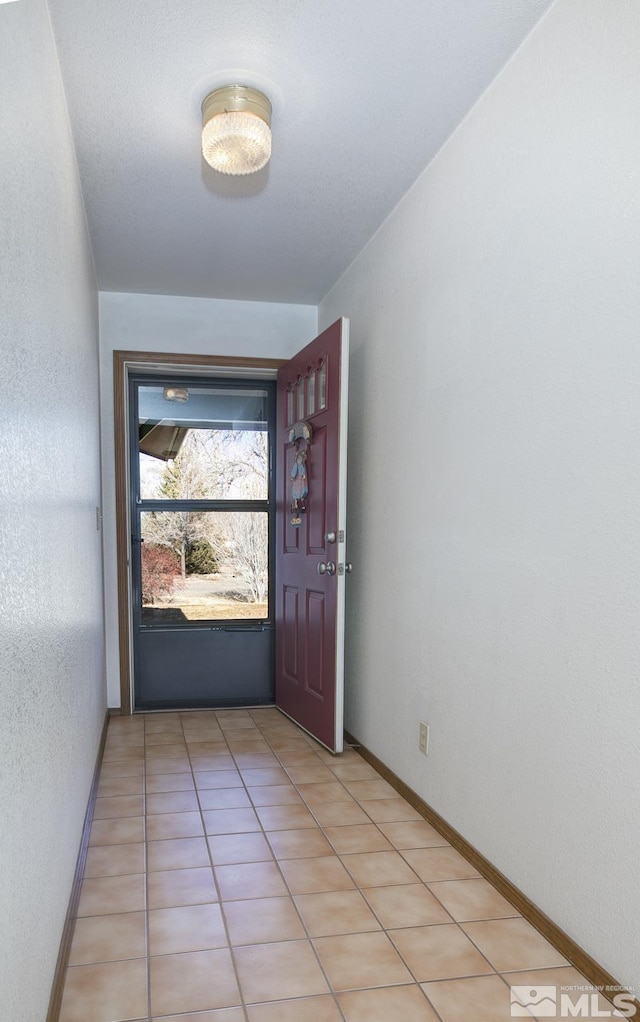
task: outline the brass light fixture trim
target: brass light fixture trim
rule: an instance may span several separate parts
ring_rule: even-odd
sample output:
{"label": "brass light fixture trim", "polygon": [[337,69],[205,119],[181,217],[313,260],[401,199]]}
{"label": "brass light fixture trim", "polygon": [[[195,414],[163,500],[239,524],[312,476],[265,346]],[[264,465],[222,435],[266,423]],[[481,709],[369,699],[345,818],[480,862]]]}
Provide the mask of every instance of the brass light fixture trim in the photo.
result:
{"label": "brass light fixture trim", "polygon": [[205,160],[220,173],[239,175],[254,173],[266,165],[271,155],[271,124],[272,104],[265,94],[257,89],[247,85],[235,84],[218,88],[208,94],[202,103],[202,150]]}

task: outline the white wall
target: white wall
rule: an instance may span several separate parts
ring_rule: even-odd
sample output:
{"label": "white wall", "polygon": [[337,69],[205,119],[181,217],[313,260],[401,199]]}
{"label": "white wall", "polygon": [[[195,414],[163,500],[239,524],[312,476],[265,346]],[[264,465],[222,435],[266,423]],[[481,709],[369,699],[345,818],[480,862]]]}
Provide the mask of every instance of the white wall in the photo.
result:
{"label": "white wall", "polygon": [[100,502],[98,407],[97,295],[64,97],[46,7],[42,0],[26,0],[0,6],[0,346],[3,355],[0,382],[0,431],[3,455],[0,485],[0,821],[0,1018],[17,1022],[44,1022],[105,710],[100,534],[96,530],[95,506]]}
{"label": "white wall", "polygon": [[118,641],[113,396],[113,350],[126,350],[268,358],[288,358],[317,334],[317,310],[315,306],[235,301],[185,297],[102,292],[100,296],[100,336],[104,533],[105,601],[107,640],[107,670],[109,707],[120,707],[120,687]]}
{"label": "white wall", "polygon": [[[343,313],[352,320],[349,559],[355,564],[351,582],[346,726],[621,981],[640,988],[639,786],[638,735],[640,728],[639,641],[640,245],[640,5],[634,0],[559,0],[319,308],[321,329]],[[431,753],[427,760],[417,752],[419,718],[431,723]]]}

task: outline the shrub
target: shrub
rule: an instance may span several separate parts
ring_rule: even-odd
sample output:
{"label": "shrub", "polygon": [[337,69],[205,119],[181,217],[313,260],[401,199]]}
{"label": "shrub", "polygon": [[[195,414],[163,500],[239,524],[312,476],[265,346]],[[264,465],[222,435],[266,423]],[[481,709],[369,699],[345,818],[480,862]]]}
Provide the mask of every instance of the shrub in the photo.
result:
{"label": "shrub", "polygon": [[210,574],[218,571],[218,563],[211,545],[207,539],[199,539],[189,544],[186,554],[185,561],[186,574]]}
{"label": "shrub", "polygon": [[151,605],[160,598],[171,594],[178,580],[181,576],[180,561],[176,553],[168,547],[159,544],[149,543],[142,544],[141,563],[142,601],[144,605]]}

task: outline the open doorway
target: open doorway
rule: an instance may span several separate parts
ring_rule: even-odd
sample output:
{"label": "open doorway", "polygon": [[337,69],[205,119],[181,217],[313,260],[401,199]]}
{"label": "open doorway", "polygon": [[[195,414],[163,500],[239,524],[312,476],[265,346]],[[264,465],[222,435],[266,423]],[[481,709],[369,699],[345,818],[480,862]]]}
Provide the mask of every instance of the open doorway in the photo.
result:
{"label": "open doorway", "polygon": [[345,577],[352,568],[346,560],[346,439],[348,379],[348,320],[340,319],[287,361],[114,351],[114,402],[121,707],[124,714],[139,710],[254,705],[273,703],[332,751],[340,752],[343,740]]}

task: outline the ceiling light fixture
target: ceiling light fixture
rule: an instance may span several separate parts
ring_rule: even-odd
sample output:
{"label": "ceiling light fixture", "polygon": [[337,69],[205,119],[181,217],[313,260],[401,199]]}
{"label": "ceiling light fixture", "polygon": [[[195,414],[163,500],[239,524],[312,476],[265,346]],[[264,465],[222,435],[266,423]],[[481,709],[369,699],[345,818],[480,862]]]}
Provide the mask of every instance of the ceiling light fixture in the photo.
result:
{"label": "ceiling light fixture", "polygon": [[269,161],[271,154],[271,103],[263,93],[251,87],[242,85],[232,85],[219,88],[207,95],[202,104],[202,152],[205,160],[216,170],[224,174],[237,175],[251,174],[263,168]]}
{"label": "ceiling light fixture", "polygon": [[172,386],[163,387],[163,396],[164,400],[184,403],[189,400],[189,392],[187,388],[184,388]]}

